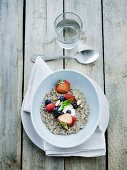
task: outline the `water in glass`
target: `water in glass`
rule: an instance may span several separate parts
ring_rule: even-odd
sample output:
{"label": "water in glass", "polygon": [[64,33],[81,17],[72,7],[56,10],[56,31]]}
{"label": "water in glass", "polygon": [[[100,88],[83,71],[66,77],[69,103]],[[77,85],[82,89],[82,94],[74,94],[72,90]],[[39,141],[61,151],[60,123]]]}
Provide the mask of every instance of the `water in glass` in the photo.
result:
{"label": "water in glass", "polygon": [[63,19],[63,20],[59,22],[56,26],[56,30],[58,37],[57,37],[59,45],[63,48],[68,49],[74,48],[77,44],[80,38],[80,29],[81,29],[79,24],[73,19]]}

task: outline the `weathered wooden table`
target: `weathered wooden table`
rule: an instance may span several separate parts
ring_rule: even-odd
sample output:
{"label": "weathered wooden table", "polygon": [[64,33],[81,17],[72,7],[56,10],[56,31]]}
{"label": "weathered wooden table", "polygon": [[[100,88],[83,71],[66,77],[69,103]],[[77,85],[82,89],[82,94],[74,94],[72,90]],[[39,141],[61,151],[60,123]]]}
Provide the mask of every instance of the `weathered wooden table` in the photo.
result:
{"label": "weathered wooden table", "polygon": [[[127,46],[126,42],[127,36],[127,0],[45,0],[0,0],[0,170],[39,170],[43,169],[48,170],[112,170],[127,170]],[[57,45],[54,36],[54,21],[57,16],[64,11],[74,12],[80,16],[83,22],[83,36],[86,43],[91,45],[100,52],[100,57],[96,62],[89,65],[82,65],[73,60],[62,60],[47,62],[48,65],[54,70],[65,68],[77,70],[87,75],[96,81],[104,90],[109,102],[111,111],[109,127],[106,134],[107,150],[106,156],[95,158],[84,158],[74,157],[64,158],[46,157],[43,151],[37,148],[29,139],[23,129],[21,121],[20,111],[24,93],[26,92],[30,74],[33,64],[30,60],[31,55],[35,54],[62,55],[68,53]]]}

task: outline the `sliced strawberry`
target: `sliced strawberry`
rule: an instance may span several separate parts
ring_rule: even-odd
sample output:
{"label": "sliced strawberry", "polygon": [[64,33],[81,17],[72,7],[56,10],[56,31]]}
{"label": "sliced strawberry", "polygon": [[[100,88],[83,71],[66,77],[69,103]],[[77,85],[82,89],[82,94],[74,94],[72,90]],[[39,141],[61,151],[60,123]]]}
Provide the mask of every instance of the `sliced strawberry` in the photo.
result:
{"label": "sliced strawberry", "polygon": [[67,99],[65,100],[72,99],[72,103],[73,102],[75,101],[75,97],[68,93],[65,95],[65,99]]}
{"label": "sliced strawberry", "polygon": [[64,122],[65,123],[69,126],[73,125],[76,121],[76,117],[69,115],[71,114],[66,113],[64,114],[59,116],[58,119],[60,122]]}
{"label": "sliced strawberry", "polygon": [[72,120],[72,116],[70,114],[66,113],[64,114],[59,116],[58,119],[60,122],[63,122],[70,126],[70,124],[71,126],[73,121]]}
{"label": "sliced strawberry", "polygon": [[72,116],[72,120],[73,124],[72,122],[73,125],[76,121],[77,120],[75,116]]}
{"label": "sliced strawberry", "polygon": [[68,92],[70,88],[70,83],[68,81],[64,80],[60,80],[57,84],[56,87],[56,91],[61,94],[64,94]]}
{"label": "sliced strawberry", "polygon": [[53,103],[51,103],[47,105],[46,108],[47,111],[50,112],[55,108],[55,104]]}

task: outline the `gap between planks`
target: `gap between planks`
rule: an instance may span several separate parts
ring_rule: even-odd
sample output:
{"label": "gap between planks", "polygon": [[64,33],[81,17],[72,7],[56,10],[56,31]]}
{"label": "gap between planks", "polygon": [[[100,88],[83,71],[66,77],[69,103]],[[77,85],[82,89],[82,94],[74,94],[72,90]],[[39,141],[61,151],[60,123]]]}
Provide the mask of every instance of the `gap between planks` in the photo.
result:
{"label": "gap between planks", "polygon": [[[23,0],[23,29],[22,27],[23,31],[23,65],[22,69],[23,67],[22,76],[22,100],[23,102],[24,94],[24,70],[25,56],[25,25],[26,11],[26,0]],[[21,121],[21,170],[22,170],[23,156],[23,126]]]}
{"label": "gap between planks", "polygon": [[[104,89],[104,93],[106,96],[105,82],[105,60],[104,51],[105,53],[104,44],[104,28],[103,23],[104,25],[103,16],[103,0],[101,0],[101,11],[102,25],[102,43],[103,57],[103,77],[104,87],[103,85]],[[105,134],[106,146],[106,161],[105,159],[106,163],[105,161],[106,165],[106,170],[108,170],[108,132],[107,129]]]}

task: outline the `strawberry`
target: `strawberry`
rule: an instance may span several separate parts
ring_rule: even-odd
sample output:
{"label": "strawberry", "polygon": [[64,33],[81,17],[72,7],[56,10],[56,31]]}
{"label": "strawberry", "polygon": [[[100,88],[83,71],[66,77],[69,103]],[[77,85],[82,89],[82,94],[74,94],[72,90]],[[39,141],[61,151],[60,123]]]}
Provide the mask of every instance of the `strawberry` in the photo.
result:
{"label": "strawberry", "polygon": [[68,92],[70,88],[70,83],[68,81],[64,80],[60,80],[57,84],[56,87],[56,91],[61,94],[64,94]]}
{"label": "strawberry", "polygon": [[67,124],[67,125],[71,125],[72,123],[72,116],[70,114],[66,113],[64,114],[59,116],[58,119],[60,122],[63,122]]}
{"label": "strawberry", "polygon": [[51,104],[46,105],[46,109],[49,113],[50,112],[55,108],[55,104],[53,103],[49,103]]}
{"label": "strawberry", "polygon": [[58,117],[58,119],[61,123],[62,122],[66,123],[69,127],[70,126],[74,124],[76,120],[76,118],[72,116],[68,113],[66,113],[61,115]]}
{"label": "strawberry", "polygon": [[75,116],[72,116],[72,120],[73,124],[72,122],[73,125],[76,121],[77,120]]}
{"label": "strawberry", "polygon": [[65,99],[67,99],[65,100],[72,99],[72,103],[73,102],[75,101],[75,97],[68,93],[65,95]]}

